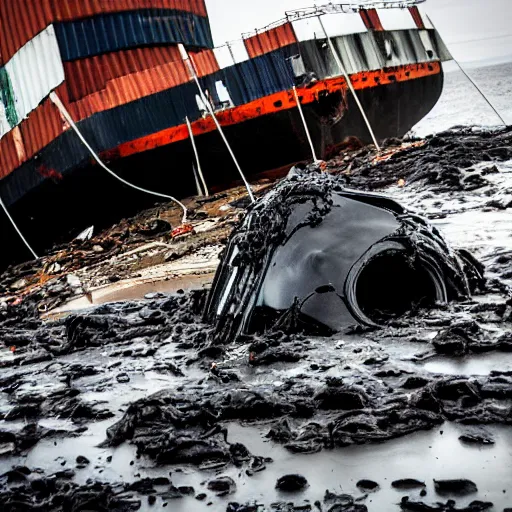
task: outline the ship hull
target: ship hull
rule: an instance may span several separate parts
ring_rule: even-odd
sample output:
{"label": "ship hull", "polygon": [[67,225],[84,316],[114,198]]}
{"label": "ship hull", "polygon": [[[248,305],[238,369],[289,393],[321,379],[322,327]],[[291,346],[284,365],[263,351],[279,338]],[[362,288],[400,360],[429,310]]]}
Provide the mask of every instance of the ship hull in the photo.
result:
{"label": "ship hull", "polygon": [[[66,172],[63,177],[49,175],[42,182],[37,160],[58,164],[59,154],[51,145],[41,153],[39,159],[28,162],[0,184],[2,197],[15,193],[19,198],[10,209],[19,226],[37,250],[47,249],[54,242],[91,225],[102,227],[155,203],[156,198],[141,193],[121,184],[96,165],[90,163]],[[224,131],[243,170],[249,177],[313,158],[298,108],[281,108],[277,99],[274,111],[225,124]],[[357,93],[378,140],[403,136],[433,108],[442,93],[443,75],[441,64],[423,76],[360,88]],[[192,168],[194,158],[189,138],[159,145],[152,144],[154,137],[131,145],[133,154],[115,150],[103,155],[112,170],[137,185],[177,197],[186,197],[197,193]],[[338,92],[331,90],[314,101],[302,106],[317,156],[321,158],[329,157],[347,137],[356,137],[365,142],[371,142],[371,137],[361,114],[350,93],[342,89]],[[219,190],[239,180],[238,172],[217,130],[205,130],[195,137],[206,181],[212,190]],[[0,256],[0,265],[17,259],[26,251],[10,226],[2,219],[2,232],[11,249]],[[286,91],[289,98],[292,91]]]}

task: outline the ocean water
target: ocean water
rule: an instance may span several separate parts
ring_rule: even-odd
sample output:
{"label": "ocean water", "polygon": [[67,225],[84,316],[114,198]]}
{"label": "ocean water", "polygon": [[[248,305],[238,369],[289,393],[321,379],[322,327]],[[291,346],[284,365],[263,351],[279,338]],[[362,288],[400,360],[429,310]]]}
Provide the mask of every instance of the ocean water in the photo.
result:
{"label": "ocean water", "polygon": [[[458,125],[498,126],[502,123],[480,94],[454,63],[450,62],[444,65],[445,71],[445,83],[443,93],[439,101],[430,114],[414,127],[411,133],[420,136],[437,133]],[[507,124],[512,124],[512,62],[467,68],[463,67],[498,111]]]}

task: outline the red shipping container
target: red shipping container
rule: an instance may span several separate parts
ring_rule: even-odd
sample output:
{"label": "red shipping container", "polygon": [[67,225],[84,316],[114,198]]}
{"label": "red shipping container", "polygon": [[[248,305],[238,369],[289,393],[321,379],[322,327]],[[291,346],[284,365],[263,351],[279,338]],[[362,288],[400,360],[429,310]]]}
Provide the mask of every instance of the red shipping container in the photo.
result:
{"label": "red shipping container", "polygon": [[360,14],[367,29],[371,30],[380,31],[384,31],[380,18],[376,9],[361,9]]}
{"label": "red shipping container", "polygon": [[408,7],[418,29],[425,29],[425,25],[422,18],[421,14],[417,6]]}
{"label": "red shipping container", "polygon": [[65,75],[71,101],[77,101],[90,94],[100,91],[106,87],[108,82],[114,79],[153,68],[170,64],[174,64],[169,77],[169,84],[176,84],[183,83],[189,79],[177,47],[173,46],[158,46],[160,47],[139,48],[131,50],[120,51],[64,63]]}
{"label": "red shipping container", "polygon": [[5,63],[24,45],[49,25],[55,22],[76,20],[97,15],[142,9],[173,9],[189,12],[202,17],[207,17],[205,0],[0,0],[0,50],[1,60]]}
{"label": "red shipping container", "polygon": [[213,50],[204,50],[196,53],[192,52],[189,53],[194,65],[198,77],[203,77],[207,75],[212,74],[220,70],[220,68]]}
{"label": "red shipping container", "polygon": [[207,16],[206,4],[204,0],[53,0],[55,19],[57,21],[73,20],[103,14],[142,9],[171,9],[189,12],[203,17]]}
{"label": "red shipping container", "polygon": [[244,41],[249,57],[253,58],[292,44],[297,43],[297,39],[291,23],[287,23],[277,27],[255,35],[249,38]]}

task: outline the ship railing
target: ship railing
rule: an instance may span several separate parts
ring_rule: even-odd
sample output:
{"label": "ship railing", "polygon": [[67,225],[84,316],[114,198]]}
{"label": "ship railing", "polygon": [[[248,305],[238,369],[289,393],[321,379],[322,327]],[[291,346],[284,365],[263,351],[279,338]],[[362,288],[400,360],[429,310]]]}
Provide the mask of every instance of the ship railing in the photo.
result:
{"label": "ship railing", "polygon": [[329,14],[356,13],[362,10],[375,9],[404,9],[416,6],[427,0],[392,0],[388,1],[384,0],[378,1],[369,0],[365,1],[350,3],[331,3],[319,6],[286,11],[286,17],[287,21],[295,21],[301,19]]}
{"label": "ship railing", "polygon": [[331,3],[317,6],[286,11],[284,17],[265,26],[242,34],[243,40],[280,26],[286,23],[324,15],[348,13],[357,13],[363,10],[374,9],[405,9],[419,5],[427,1],[425,0],[382,0],[378,1],[372,0],[364,1],[348,3]]}

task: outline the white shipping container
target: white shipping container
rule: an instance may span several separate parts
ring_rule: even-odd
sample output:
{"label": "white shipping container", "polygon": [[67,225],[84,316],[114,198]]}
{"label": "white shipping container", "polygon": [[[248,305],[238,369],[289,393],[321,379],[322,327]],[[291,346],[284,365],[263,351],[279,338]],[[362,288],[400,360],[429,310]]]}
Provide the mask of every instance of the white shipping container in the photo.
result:
{"label": "white shipping container", "polygon": [[20,123],[33,110],[59,85],[65,80],[64,69],[55,32],[53,25],[50,25],[20,49],[6,64],[5,68],[10,78],[13,90],[17,114]]}

